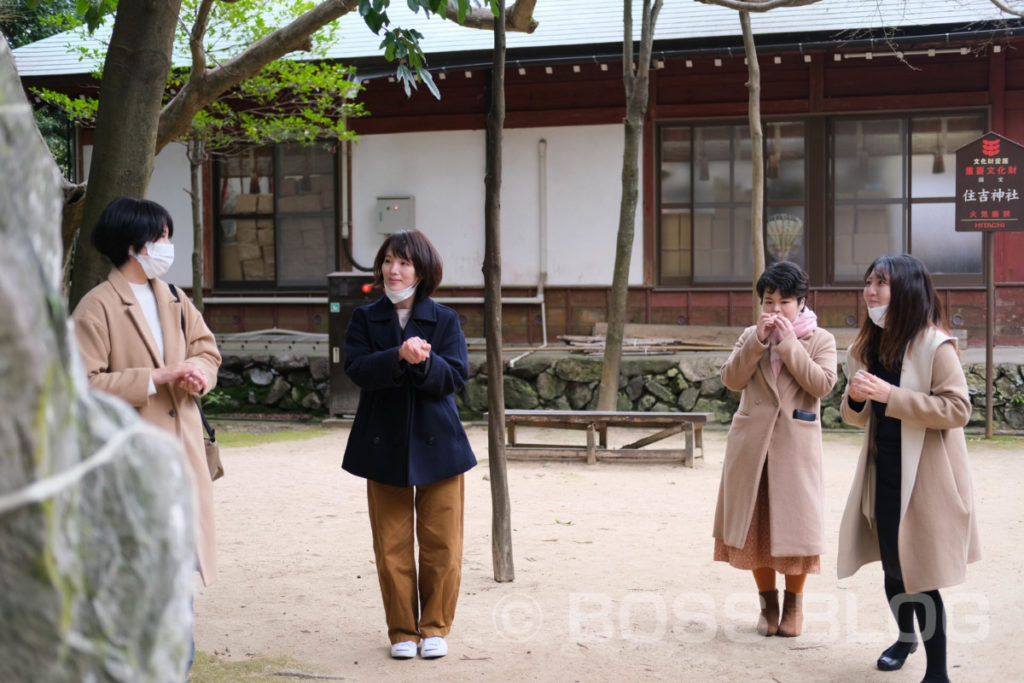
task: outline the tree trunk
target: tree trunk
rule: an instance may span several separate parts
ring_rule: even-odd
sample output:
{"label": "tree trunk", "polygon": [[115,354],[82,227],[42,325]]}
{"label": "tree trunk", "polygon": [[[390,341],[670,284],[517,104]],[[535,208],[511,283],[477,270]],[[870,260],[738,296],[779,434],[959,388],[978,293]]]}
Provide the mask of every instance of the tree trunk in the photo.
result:
{"label": "tree trunk", "polygon": [[765,256],[763,235],[764,183],[764,162],[763,133],[760,108],[760,72],[756,49],[751,28],[749,12],[739,11],[748,70],[748,104],[750,136],[751,140],[752,188],[750,224],[753,261],[752,300],[752,321],[756,322],[760,313],[760,304],[756,289],[756,283],[765,268]]}
{"label": "tree trunk", "polygon": [[72,310],[83,295],[108,275],[109,262],[92,247],[93,227],[101,212],[111,200],[119,196],[144,197],[152,172],[162,100],[171,63],[172,46],[181,0],[121,0],[104,66],[86,200],[68,300]]}
{"label": "tree trunk", "polygon": [[603,411],[612,411],[617,409],[621,357],[628,302],[628,279],[635,231],[634,226],[639,193],[639,151],[643,134],[643,117],[635,118],[630,111],[624,122],[624,151],[621,175],[622,191],[610,303],[600,390],[597,409]]}
{"label": "tree trunk", "polygon": [[505,112],[504,75],[505,67],[505,10],[502,3],[494,29],[494,51],[490,95],[490,107],[486,124],[485,223],[485,257],[483,267],[485,286],[486,356],[488,383],[488,455],[492,504],[492,551],[494,579],[499,582],[514,581],[514,568],[511,539],[510,501],[508,488],[505,443],[502,343],[500,218],[502,167],[502,134]]}
{"label": "tree trunk", "polygon": [[204,246],[202,208],[202,166],[205,155],[204,143],[201,139],[195,138],[188,142],[189,149],[188,154],[190,166],[191,187],[190,191],[193,231],[192,276],[192,302],[201,313],[204,309],[203,294]]}
{"label": "tree trunk", "polygon": [[597,410],[614,411],[617,407],[623,335],[628,302],[628,281],[634,236],[635,217],[639,194],[639,159],[648,100],[650,57],[656,20],[662,4],[661,0],[644,0],[639,59],[634,66],[632,35],[632,1],[624,0],[623,80],[626,99],[626,116],[624,122],[624,150],[621,176],[622,190],[614,267],[604,357]]}

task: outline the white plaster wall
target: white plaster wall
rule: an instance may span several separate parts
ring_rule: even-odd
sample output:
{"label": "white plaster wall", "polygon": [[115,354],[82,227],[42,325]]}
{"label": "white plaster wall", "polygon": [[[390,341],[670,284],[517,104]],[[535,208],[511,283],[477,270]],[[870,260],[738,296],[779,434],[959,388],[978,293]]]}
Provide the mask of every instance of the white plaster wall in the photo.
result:
{"label": "white plaster wall", "polygon": [[[192,269],[193,235],[191,197],[187,192],[190,187],[189,167],[184,144],[173,143],[166,146],[155,158],[154,169],[147,192],[146,198],[159,203],[169,211],[174,223],[174,234],[172,239],[175,249],[175,259],[168,273],[162,279],[175,285],[192,287]],[[91,159],[92,146],[83,146],[84,177],[88,178],[88,172]]]}
{"label": "white plaster wall", "polygon": [[[504,131],[502,206],[502,284],[535,286],[540,270],[539,141],[547,141],[547,250],[548,284],[560,286],[611,285],[621,188],[620,182],[623,136],[621,125],[513,129]],[[445,284],[449,286],[479,286],[483,284],[484,131],[407,133],[362,136],[353,151],[353,255],[363,265],[370,265],[383,236],[376,231],[376,198],[384,196],[414,196],[416,226],[436,244],[445,262]],[[638,209],[629,283],[642,284],[642,224]]]}

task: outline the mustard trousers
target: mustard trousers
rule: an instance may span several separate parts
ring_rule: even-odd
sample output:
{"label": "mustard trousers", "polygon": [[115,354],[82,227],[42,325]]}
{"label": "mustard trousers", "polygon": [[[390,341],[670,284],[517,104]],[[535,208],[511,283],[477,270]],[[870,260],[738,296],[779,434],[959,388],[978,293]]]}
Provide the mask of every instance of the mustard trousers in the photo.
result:
{"label": "mustard trousers", "polygon": [[[464,475],[461,474],[432,484],[413,487],[395,487],[367,480],[368,505],[377,571],[383,600],[390,642],[420,641],[421,637],[445,636],[450,632],[460,587],[463,543]],[[415,546],[417,540],[419,547],[418,565]]]}

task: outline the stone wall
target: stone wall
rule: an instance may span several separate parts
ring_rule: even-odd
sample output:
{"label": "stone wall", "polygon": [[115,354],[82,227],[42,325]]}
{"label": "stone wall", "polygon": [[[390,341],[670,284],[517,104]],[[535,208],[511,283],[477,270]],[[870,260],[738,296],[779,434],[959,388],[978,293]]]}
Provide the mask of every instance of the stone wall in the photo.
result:
{"label": "stone wall", "polygon": [[304,416],[325,417],[329,401],[329,365],[327,357],[311,357],[284,354],[278,355],[244,356],[227,355],[223,357],[216,388],[203,399],[204,410],[209,414],[247,414],[278,413]]}
{"label": "stone wall", "polygon": [[[209,413],[278,413],[312,417],[326,417],[329,394],[329,366],[326,358],[285,355],[268,356],[225,356],[216,388],[203,404]],[[727,355],[720,353],[685,353],[661,356],[623,356],[618,399],[618,410],[704,412],[713,413],[718,424],[728,424],[738,404],[739,394],[724,387],[718,372]],[[507,367],[503,378],[506,408],[596,410],[602,358],[554,351],[538,351],[521,358]],[[994,427],[1000,431],[1024,433],[1024,366],[1006,363],[998,365],[995,382]],[[464,420],[479,420],[487,408],[487,374],[483,354],[470,354],[470,379],[455,399]],[[982,427],[985,419],[985,364],[965,364],[965,371],[974,409],[969,427]],[[846,382],[841,364],[835,390],[822,401],[822,423],[827,428],[843,427],[837,406]]]}

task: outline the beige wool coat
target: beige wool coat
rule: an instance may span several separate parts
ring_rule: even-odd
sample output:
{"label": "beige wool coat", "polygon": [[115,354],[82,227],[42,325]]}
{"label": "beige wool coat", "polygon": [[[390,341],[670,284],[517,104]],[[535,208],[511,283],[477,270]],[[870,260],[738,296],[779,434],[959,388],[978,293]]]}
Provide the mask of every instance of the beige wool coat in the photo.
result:
{"label": "beige wool coat", "polygon": [[[767,467],[771,546],[771,556],[782,557],[820,555],[824,549],[824,480],[822,466],[820,399],[830,393],[837,378],[837,353],[834,335],[819,327],[798,339],[791,335],[776,347],[784,364],[777,379],[773,376],[768,346],[757,339],[755,325],[742,332],[721,372],[724,384],[730,389],[743,392],[729,431],[715,516],[713,536],[731,547],[744,547],[754,509],[763,467]],[[794,408],[815,413],[816,419],[812,422],[794,419]]]}
{"label": "beige wool coat", "polygon": [[[981,558],[964,429],[972,413],[968,389],[953,337],[931,327],[917,338],[904,357],[899,386],[892,388],[885,415],[901,420],[901,496],[898,553],[906,591],[912,593],[957,585],[966,579],[966,565]],[[874,419],[870,400],[859,413],[848,406],[848,385],[841,404],[842,419],[853,426],[866,427],[866,434],[840,528],[837,570],[840,579],[853,575],[864,564],[881,559],[874,516],[875,464],[868,447],[874,433]],[[862,366],[851,352],[848,362],[848,377],[852,377]]]}
{"label": "beige wool coat", "polygon": [[[161,358],[144,314],[127,279],[115,268],[108,278],[85,295],[73,312],[75,333],[91,388],[118,396],[134,406],[144,420],[175,435],[181,440],[195,487],[197,506],[196,544],[199,566],[204,584],[210,584],[216,576],[215,538],[212,484],[205,456],[204,431],[198,409],[190,395],[173,384],[159,385],[155,394],[148,395],[150,375],[153,369],[185,360],[190,361],[204,373],[208,391],[215,386],[221,358],[214,337],[197,309],[179,292],[180,301],[176,301],[167,284],[158,279],[150,280],[155,296],[163,336],[165,357]],[[188,339],[182,331],[182,314]]]}

